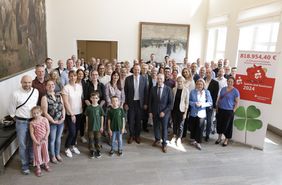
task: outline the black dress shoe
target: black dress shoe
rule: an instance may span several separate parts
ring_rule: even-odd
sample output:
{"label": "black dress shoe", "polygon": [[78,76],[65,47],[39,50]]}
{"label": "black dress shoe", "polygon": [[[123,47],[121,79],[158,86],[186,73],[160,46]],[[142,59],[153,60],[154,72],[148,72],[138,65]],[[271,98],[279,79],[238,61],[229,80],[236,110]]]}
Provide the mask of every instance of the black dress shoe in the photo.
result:
{"label": "black dress shoe", "polygon": [[216,144],[217,144],[221,143],[221,139],[217,139],[215,143]]}

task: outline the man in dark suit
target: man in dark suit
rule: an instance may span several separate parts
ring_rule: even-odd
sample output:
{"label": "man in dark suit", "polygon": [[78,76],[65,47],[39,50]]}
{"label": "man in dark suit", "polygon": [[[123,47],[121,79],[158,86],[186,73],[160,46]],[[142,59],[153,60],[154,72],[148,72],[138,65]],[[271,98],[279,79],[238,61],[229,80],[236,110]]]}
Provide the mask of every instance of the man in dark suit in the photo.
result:
{"label": "man in dark suit", "polygon": [[134,139],[139,144],[141,140],[140,139],[141,122],[142,114],[143,109],[147,110],[147,96],[148,98],[147,89],[147,82],[145,77],[141,75],[140,74],[140,66],[136,63],[133,68],[133,75],[129,76],[125,79],[125,87],[124,85],[125,99],[124,108],[129,111],[128,112],[128,117],[129,133],[130,135],[128,139],[128,144],[131,144]]}
{"label": "man in dark suit", "polygon": [[162,74],[158,74],[157,79],[157,86],[154,86],[151,91],[149,105],[149,112],[153,119],[153,123],[155,140],[153,144],[153,146],[157,146],[160,142],[160,129],[161,127],[162,135],[162,150],[165,154],[167,151],[167,141],[166,143],[168,136],[168,129],[167,129],[173,102],[173,96],[171,88],[165,85],[164,82],[164,75]]}
{"label": "man in dark suit", "polygon": [[[153,85],[152,81],[152,77],[148,74],[148,68],[149,68],[148,64],[144,64],[144,62],[141,66],[141,75],[145,77],[146,78],[147,88],[147,94],[150,95],[150,91]],[[142,121],[143,131],[148,132],[149,132],[148,127],[148,109],[143,109],[142,116]]]}
{"label": "man in dark suit", "polygon": [[207,68],[206,71],[206,75],[205,80],[207,87],[207,88],[210,92],[213,102],[213,106],[209,107],[206,108],[206,119],[207,123],[206,128],[206,132],[205,141],[209,142],[208,141],[209,139],[209,135],[211,130],[211,124],[213,120],[213,114],[214,110],[216,107],[216,103],[218,95],[219,88],[219,84],[216,80],[212,79],[212,72],[213,72],[211,68]]}

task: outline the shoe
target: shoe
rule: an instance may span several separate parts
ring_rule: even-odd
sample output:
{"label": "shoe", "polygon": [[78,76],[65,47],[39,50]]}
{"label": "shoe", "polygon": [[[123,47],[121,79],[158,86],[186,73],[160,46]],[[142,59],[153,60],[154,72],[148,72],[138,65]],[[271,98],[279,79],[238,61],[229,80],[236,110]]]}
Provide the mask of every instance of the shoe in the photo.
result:
{"label": "shoe", "polygon": [[224,141],[222,144],[223,147],[226,147],[228,145],[228,141]]}
{"label": "shoe", "polygon": [[114,152],[113,150],[110,150],[109,155],[112,156],[113,156]]}
{"label": "shoe", "polygon": [[30,174],[30,170],[28,169],[24,170],[22,170],[22,174],[25,175],[29,175]]}
{"label": "shoe", "polygon": [[57,157],[52,157],[50,161],[52,162],[50,163],[57,164],[58,162],[56,158]]}
{"label": "shoe", "polygon": [[62,162],[63,160],[61,156],[59,155],[57,155],[56,158],[58,162]]}
{"label": "shoe", "polygon": [[198,143],[196,143],[195,147],[199,150],[203,149],[202,148],[200,144]]}
{"label": "shoe", "polygon": [[175,144],[176,142],[176,146],[180,146],[182,143],[182,142],[181,138],[177,138],[179,139],[176,139]]}
{"label": "shoe", "polygon": [[141,140],[140,137],[136,137],[135,140],[137,144],[140,144]]}
{"label": "shoe", "polygon": [[167,146],[162,146],[162,149],[163,153],[167,153]]}
{"label": "shoe", "polygon": [[102,157],[101,156],[101,155],[99,150],[98,149],[95,153],[95,156],[97,159]]}
{"label": "shoe", "polygon": [[120,156],[124,155],[123,154],[122,150],[118,150],[118,155]]}
{"label": "shoe", "polygon": [[48,164],[44,164],[46,165],[43,165],[43,169],[47,172],[51,172],[51,170]]}
{"label": "shoe", "polygon": [[221,142],[222,140],[221,139],[217,139],[215,143],[216,144],[222,143]]}
{"label": "shoe", "polygon": [[35,168],[35,174],[37,177],[41,177],[42,175],[42,173],[40,168]]}
{"label": "shoe", "polygon": [[73,146],[71,149],[72,152],[76,154],[80,154],[80,152],[77,147]]}
{"label": "shoe", "polygon": [[128,144],[131,144],[133,141],[133,137],[129,137],[127,141]]}
{"label": "shoe", "polygon": [[87,143],[88,142],[86,138],[83,136],[80,138],[82,143]]}
{"label": "shoe", "polygon": [[192,146],[196,146],[197,142],[195,140],[191,140],[190,143]]}
{"label": "shoe", "polygon": [[65,153],[67,157],[72,158],[73,155],[72,154],[71,150],[68,148],[66,151],[65,149]]}
{"label": "shoe", "polygon": [[158,141],[154,141],[152,145],[154,147],[158,146],[160,143],[160,141],[156,140]]}
{"label": "shoe", "polygon": [[206,136],[205,139],[206,142],[209,142],[209,136]]}
{"label": "shoe", "polygon": [[94,156],[94,151],[92,150],[90,150],[89,157],[92,159],[94,159],[95,155]]}

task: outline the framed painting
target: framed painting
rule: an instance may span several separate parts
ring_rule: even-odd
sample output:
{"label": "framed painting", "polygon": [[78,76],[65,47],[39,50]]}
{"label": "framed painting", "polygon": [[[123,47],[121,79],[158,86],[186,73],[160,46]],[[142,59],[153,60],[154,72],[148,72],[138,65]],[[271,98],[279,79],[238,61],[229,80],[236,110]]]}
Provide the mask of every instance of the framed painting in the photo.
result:
{"label": "framed painting", "polygon": [[0,4],[0,26],[1,30],[0,35],[0,81],[2,81],[9,78],[29,70],[37,64],[42,64],[47,56],[46,22],[45,0],[3,0]]}
{"label": "framed painting", "polygon": [[152,23],[146,22],[140,22],[140,41],[139,58],[145,61],[149,61],[151,53],[154,53],[156,57],[156,62],[160,63],[164,62],[164,56],[168,56],[173,59],[178,63],[182,62],[185,57],[188,57],[188,49],[189,41],[190,25],[178,24],[153,23]]}

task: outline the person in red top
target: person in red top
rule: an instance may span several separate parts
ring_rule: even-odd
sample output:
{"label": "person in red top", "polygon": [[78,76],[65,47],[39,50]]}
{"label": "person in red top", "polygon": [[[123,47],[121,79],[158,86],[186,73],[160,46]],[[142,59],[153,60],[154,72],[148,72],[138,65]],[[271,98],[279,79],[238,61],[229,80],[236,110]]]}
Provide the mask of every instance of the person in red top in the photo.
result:
{"label": "person in red top", "polygon": [[36,176],[42,176],[41,169],[40,165],[44,164],[44,168],[48,173],[50,170],[50,168],[48,164],[49,160],[48,147],[48,138],[50,131],[49,123],[47,119],[48,118],[42,117],[42,111],[40,107],[41,106],[36,106],[32,108],[31,113],[33,118],[30,124],[30,134],[33,141],[34,159],[34,166],[36,166],[35,171]]}
{"label": "person in red top", "polygon": [[32,82],[32,87],[37,89],[39,92],[39,98],[37,104],[38,105],[40,106],[41,104],[41,99],[45,94],[46,96],[47,91],[46,90],[46,82],[44,76],[45,78],[45,69],[44,65],[38,64],[37,66],[36,64],[35,71],[36,77]]}

